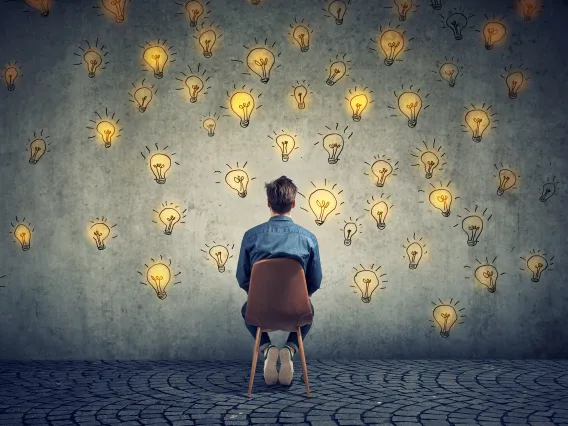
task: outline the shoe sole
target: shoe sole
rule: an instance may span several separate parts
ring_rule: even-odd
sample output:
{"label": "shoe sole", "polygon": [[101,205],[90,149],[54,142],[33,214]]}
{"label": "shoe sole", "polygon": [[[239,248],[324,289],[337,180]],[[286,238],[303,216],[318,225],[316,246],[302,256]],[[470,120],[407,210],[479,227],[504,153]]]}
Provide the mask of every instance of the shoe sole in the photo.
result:
{"label": "shoe sole", "polygon": [[275,347],[271,347],[268,351],[268,355],[265,361],[264,370],[264,380],[267,385],[271,385],[275,384],[278,380],[277,360],[278,358],[278,349]]}
{"label": "shoe sole", "polygon": [[290,353],[287,348],[283,348],[279,350],[280,366],[280,370],[278,374],[278,380],[280,384],[287,386],[291,384],[293,377],[293,362],[290,358]]}

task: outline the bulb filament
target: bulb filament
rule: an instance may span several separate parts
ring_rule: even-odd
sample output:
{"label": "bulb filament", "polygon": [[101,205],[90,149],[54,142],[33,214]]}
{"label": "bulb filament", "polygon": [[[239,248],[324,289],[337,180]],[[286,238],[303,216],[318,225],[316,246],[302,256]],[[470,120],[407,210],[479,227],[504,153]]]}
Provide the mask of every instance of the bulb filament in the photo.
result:
{"label": "bulb filament", "polygon": [[161,288],[161,280],[163,280],[163,276],[159,276],[155,275],[157,276],[151,276],[151,278],[154,282],[156,284],[157,292],[158,293],[164,293],[162,289]]}
{"label": "bulb filament", "polygon": [[243,184],[244,176],[240,175],[242,176],[235,176],[234,179],[235,182],[240,184],[238,193],[243,193],[244,191],[244,186]]}
{"label": "bulb filament", "polygon": [[394,60],[396,48],[400,45],[400,42],[398,41],[396,42],[392,42],[388,43],[388,47],[390,48],[390,52],[387,59]]}
{"label": "bulb filament", "polygon": [[329,145],[329,149],[330,147],[332,149],[332,153],[331,158],[335,160],[336,159],[337,151],[341,146],[341,144],[339,143],[333,143]]}
{"label": "bulb filament", "polygon": [[259,61],[255,60],[254,63],[262,68],[262,79],[266,79],[268,78],[266,72],[266,66],[268,63],[268,58],[260,58],[260,60]]}
{"label": "bulb filament", "polygon": [[494,272],[492,271],[485,271],[484,273],[483,271],[483,276],[488,279],[489,279],[489,283],[490,287],[493,287],[493,278]]}
{"label": "bulb filament", "polygon": [[27,233],[24,232],[19,234],[21,241],[22,245],[27,245],[25,238],[27,234]]}
{"label": "bulb filament", "polygon": [[410,121],[412,122],[416,121],[416,107],[418,106],[418,102],[417,101],[415,102],[411,102],[411,103],[406,105],[406,108],[410,110],[411,116]]}
{"label": "bulb filament", "polygon": [[249,119],[249,113],[248,108],[250,105],[250,100],[249,102],[238,105],[239,109],[243,110],[243,121],[248,121]]}
{"label": "bulb filament", "polygon": [[474,132],[474,137],[479,137],[480,135],[480,125],[483,120],[480,118],[474,118],[473,120],[476,124],[476,128]]}
{"label": "bulb filament", "polygon": [[328,200],[327,202],[325,201],[316,200],[316,205],[321,208],[319,218],[317,219],[323,222],[324,218],[324,213],[325,209],[329,206],[330,202]]}
{"label": "bulb filament", "polygon": [[161,56],[161,55],[157,54],[159,55],[152,55],[152,59],[154,59],[156,63],[155,66],[156,72],[159,72],[159,60]]}
{"label": "bulb filament", "polygon": [[154,169],[156,170],[157,180],[165,180],[165,178],[162,174],[162,169],[164,168],[164,164],[158,163],[157,163],[153,165]]}
{"label": "bulb filament", "polygon": [[440,195],[438,196],[437,197],[437,201],[441,203],[443,203],[443,211],[446,211],[447,209],[447,205],[446,200],[447,202],[448,196],[446,195]]}

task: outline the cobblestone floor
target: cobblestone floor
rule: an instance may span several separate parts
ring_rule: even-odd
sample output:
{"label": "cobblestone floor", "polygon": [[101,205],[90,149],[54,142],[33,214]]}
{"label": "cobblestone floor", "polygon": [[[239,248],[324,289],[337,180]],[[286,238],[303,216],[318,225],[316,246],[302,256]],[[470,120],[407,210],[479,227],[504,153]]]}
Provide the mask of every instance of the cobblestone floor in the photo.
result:
{"label": "cobblestone floor", "polygon": [[299,362],[295,361],[295,380],[290,390],[278,385],[267,387],[262,379],[262,362],[258,363],[252,398],[247,398],[249,362],[157,362],[143,361],[121,362],[89,361],[69,362],[0,362],[0,425],[7,425],[176,425],[242,425],[285,424],[318,426],[378,424],[389,425],[539,425],[568,425],[568,361],[325,361],[309,360],[308,367],[312,396],[307,399]]}

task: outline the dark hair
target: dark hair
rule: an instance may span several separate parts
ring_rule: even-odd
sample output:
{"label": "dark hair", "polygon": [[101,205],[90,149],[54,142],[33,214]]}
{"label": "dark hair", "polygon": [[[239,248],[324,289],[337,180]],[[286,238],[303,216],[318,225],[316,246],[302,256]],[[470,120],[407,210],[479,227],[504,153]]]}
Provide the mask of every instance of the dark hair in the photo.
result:
{"label": "dark hair", "polygon": [[297,187],[291,180],[285,176],[282,176],[271,182],[265,184],[268,201],[273,212],[280,214],[284,214],[290,212],[297,192]]}

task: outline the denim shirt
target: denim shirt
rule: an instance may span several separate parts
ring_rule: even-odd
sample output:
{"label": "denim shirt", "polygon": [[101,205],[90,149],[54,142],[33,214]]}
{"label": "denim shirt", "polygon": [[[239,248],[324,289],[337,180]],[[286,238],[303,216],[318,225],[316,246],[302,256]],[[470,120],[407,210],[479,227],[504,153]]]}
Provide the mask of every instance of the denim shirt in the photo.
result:
{"label": "denim shirt", "polygon": [[269,258],[278,258],[282,257],[296,259],[302,264],[305,274],[308,291],[310,296],[320,288],[322,277],[318,243],[315,235],[306,229],[294,223],[290,216],[272,216],[268,221],[250,229],[245,233],[241,244],[236,276],[239,286],[248,293],[252,266],[256,261]]}

